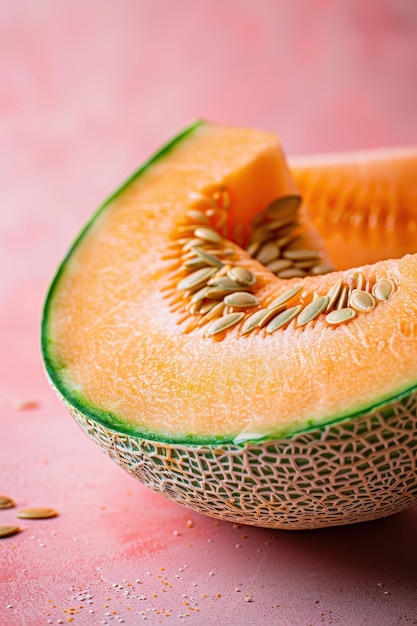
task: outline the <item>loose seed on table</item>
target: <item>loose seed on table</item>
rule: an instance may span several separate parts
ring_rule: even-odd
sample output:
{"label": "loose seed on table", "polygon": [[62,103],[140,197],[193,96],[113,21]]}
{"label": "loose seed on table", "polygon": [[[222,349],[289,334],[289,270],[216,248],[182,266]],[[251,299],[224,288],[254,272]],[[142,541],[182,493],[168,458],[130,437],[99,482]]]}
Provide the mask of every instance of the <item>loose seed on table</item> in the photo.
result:
{"label": "loose seed on table", "polygon": [[15,505],[14,501],[10,498],[9,497],[4,495],[0,495],[0,509],[5,509],[14,507]]}
{"label": "loose seed on table", "polygon": [[0,538],[4,538],[15,534],[21,531],[20,527],[16,526],[0,526]]}
{"label": "loose seed on table", "polygon": [[19,510],[16,516],[22,519],[44,519],[49,518],[56,517],[58,514],[56,510],[52,508],[40,507],[32,507],[28,508]]}

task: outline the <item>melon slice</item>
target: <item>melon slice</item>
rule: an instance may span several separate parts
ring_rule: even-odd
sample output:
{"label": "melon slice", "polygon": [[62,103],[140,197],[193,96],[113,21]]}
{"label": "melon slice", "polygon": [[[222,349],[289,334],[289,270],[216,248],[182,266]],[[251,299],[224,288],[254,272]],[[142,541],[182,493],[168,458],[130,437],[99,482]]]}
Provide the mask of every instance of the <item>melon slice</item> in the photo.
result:
{"label": "melon slice", "polygon": [[[277,137],[266,132],[199,122],[187,129],[152,158],[100,208],[75,243],[56,274],[45,303],[42,337],[43,356],[50,381],[69,411],[110,457],[154,490],[192,508],[222,519],[277,528],[310,528],[373,519],[403,509],[417,501],[417,358],[417,256],[412,245],[417,151],[387,152],[382,158],[350,157],[335,161],[293,161],[291,175]],[[369,238],[369,258],[361,252]],[[389,259],[383,253],[388,238]]]}

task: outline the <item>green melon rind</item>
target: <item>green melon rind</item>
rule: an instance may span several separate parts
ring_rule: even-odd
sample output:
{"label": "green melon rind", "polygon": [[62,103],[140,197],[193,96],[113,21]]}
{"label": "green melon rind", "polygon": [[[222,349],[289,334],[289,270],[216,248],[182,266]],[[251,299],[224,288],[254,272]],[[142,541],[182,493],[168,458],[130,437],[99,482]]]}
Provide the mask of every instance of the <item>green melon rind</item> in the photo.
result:
{"label": "green melon rind", "polygon": [[185,436],[180,436],[148,430],[124,421],[117,415],[109,411],[105,411],[88,402],[82,395],[69,388],[63,380],[58,378],[59,384],[47,371],[51,386],[58,392],[60,397],[65,400],[65,405],[69,405],[82,414],[96,421],[115,432],[133,437],[159,442],[164,441],[167,445],[176,444],[202,445],[245,444],[250,442],[271,441],[282,438],[290,437],[319,428],[325,428],[332,424],[336,425],[353,420],[362,418],[377,412],[382,415],[390,416],[397,406],[407,403],[410,397],[417,393],[417,386],[389,399],[357,411],[357,412],[320,421],[313,416],[297,429],[289,427],[272,432],[266,435],[258,435],[254,433],[237,433],[220,436],[201,436],[191,433]]}
{"label": "green melon rind", "polygon": [[69,411],[81,427],[102,449],[113,460],[134,477],[155,492],[191,509],[218,519],[262,527],[297,530],[320,528],[375,520],[401,511],[417,503],[417,391],[400,403],[393,403],[389,417],[385,409],[274,441],[265,441],[242,445],[200,445],[160,442],[117,432],[83,414],[62,398]]}

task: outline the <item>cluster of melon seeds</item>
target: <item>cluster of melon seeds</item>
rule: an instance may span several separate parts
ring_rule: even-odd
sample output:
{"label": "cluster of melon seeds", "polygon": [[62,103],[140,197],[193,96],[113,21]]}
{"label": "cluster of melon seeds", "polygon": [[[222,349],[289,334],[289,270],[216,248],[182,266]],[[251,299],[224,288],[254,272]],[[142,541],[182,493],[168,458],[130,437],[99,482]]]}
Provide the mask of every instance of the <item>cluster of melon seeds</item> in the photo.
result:
{"label": "cluster of melon seeds", "polygon": [[252,228],[246,248],[249,255],[254,258],[279,278],[285,279],[325,274],[333,271],[333,267],[322,260],[320,253],[315,250],[303,248],[298,219],[298,211],[301,201],[301,197],[297,195],[292,195],[279,198],[270,204],[266,210],[257,214],[252,222]]}
{"label": "cluster of melon seeds", "polygon": [[[206,211],[195,208],[188,211],[184,222],[178,229],[166,258],[174,261],[173,271],[170,276],[167,293],[172,310],[182,312],[178,323],[186,323],[184,333],[203,326],[205,337],[222,337],[227,330],[239,325],[239,335],[245,335],[261,328],[267,335],[287,327],[294,319],[296,327],[302,328],[323,314],[329,326],[338,326],[354,319],[358,313],[367,313],[373,310],[377,303],[387,300],[395,289],[394,282],[386,278],[368,280],[359,272],[337,281],[326,294],[305,293],[303,282],[286,290],[268,304],[262,303],[256,293],[258,282],[256,275],[235,259],[235,251],[228,239],[224,237],[214,225],[225,228],[225,217],[229,204],[227,193],[224,189],[221,193],[221,206],[214,210],[215,200],[211,201]],[[300,278],[328,273],[333,269],[322,261],[318,252],[297,247],[296,222],[294,218],[299,202],[298,196],[287,196],[271,204],[255,221],[258,225],[254,227],[249,237],[247,252],[281,279]]]}

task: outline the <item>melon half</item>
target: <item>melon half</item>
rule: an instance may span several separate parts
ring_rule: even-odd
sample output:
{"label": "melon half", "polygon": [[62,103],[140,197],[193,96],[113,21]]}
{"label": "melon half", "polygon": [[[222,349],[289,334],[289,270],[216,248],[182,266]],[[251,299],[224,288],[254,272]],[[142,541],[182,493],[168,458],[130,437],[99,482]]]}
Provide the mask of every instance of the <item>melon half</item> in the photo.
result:
{"label": "melon half", "polygon": [[197,511],[225,520],[273,528],[306,529],[370,520],[402,510],[417,502],[417,149],[286,160],[277,137],[267,132],[196,122],[160,150],[100,207],[73,245],[54,278],[45,303],[42,331],[43,360],[52,386],[79,424],[115,462],[155,491]]}

